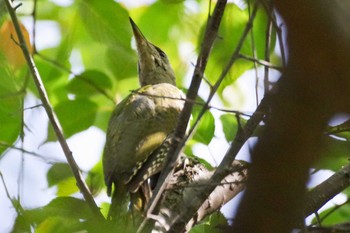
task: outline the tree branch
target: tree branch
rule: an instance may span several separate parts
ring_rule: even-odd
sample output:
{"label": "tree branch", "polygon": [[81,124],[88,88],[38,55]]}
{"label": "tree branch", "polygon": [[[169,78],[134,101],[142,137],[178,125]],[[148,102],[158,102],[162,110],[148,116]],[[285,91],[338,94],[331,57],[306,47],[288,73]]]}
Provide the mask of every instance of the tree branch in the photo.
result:
{"label": "tree branch", "polygon": [[[175,131],[175,140],[171,144],[170,150],[169,150],[163,171],[160,176],[159,180],[153,194],[152,199],[148,208],[147,215],[151,215],[161,196],[167,184],[167,182],[172,173],[174,166],[185,143],[183,139],[186,132],[187,125],[192,111],[193,104],[190,102],[186,102],[183,110],[179,118],[176,130]],[[198,57],[192,80],[186,99],[195,100],[203,75],[207,62],[213,43],[217,36],[218,29],[223,15],[227,0],[219,0],[216,5],[213,14],[209,20],[208,25],[205,32],[203,41],[200,53]],[[146,223],[145,222],[141,225],[139,230],[141,230]]]}
{"label": "tree branch", "polygon": [[95,202],[91,193],[87,185],[84,180],[79,168],[65,139],[62,130],[61,126],[57,118],[49,101],[47,93],[45,89],[41,78],[39,72],[29,51],[26,45],[15,11],[10,1],[11,0],[5,0],[6,6],[13,22],[19,42],[21,48],[36,86],[42,102],[54,131],[70,166],[77,182],[77,185],[94,214],[100,219],[104,219],[104,218]]}
{"label": "tree branch", "polygon": [[326,180],[312,189],[312,190],[307,193],[305,204],[306,202],[305,212],[305,216],[308,216],[316,212],[325,204],[334,197],[345,189],[350,186],[350,163],[334,174]]}
{"label": "tree branch", "polygon": [[216,211],[233,198],[244,189],[247,177],[247,173],[249,168],[249,164],[243,161],[235,160],[231,168],[231,173],[226,176],[220,183],[213,183],[211,179],[213,171],[208,171],[201,163],[197,163],[186,165],[179,165],[180,169],[174,172],[174,174],[166,191],[165,199],[160,208],[160,213],[157,220],[156,230],[159,230],[163,232],[169,232],[172,225],[183,210],[188,208],[188,205],[191,200],[197,193],[197,189],[210,186],[214,187],[214,190],[201,206],[193,217],[186,226],[186,231],[190,230],[193,226],[215,211]]}
{"label": "tree branch", "polygon": [[189,131],[188,136],[183,141],[187,141],[189,137],[193,134],[195,129],[209,107],[209,104],[217,91],[222,82],[230,70],[233,65],[239,57],[239,54],[245,40],[248,35],[249,32],[252,27],[253,23],[257,10],[257,6],[255,4],[253,10],[253,11],[241,37],[228,63],[214,85],[211,89],[210,93],[207,100],[202,109],[193,125]]}
{"label": "tree branch", "polygon": [[[232,168],[232,164],[236,156],[246,141],[250,138],[253,133],[255,129],[262,120],[265,115],[264,113],[267,110],[270,103],[270,96],[265,96],[257,108],[255,112],[252,117],[248,120],[243,129],[239,131],[230,147],[225,156],[223,160],[215,171],[214,175],[210,179],[212,183],[218,183],[222,181],[230,172]],[[187,204],[187,208],[183,210],[177,218],[178,221],[171,228],[176,230],[170,232],[177,232],[184,227],[198,209],[202,204],[208,197],[215,187],[208,186],[206,187],[202,187],[197,189],[195,194],[193,194],[191,202]]]}
{"label": "tree branch", "polygon": [[[267,109],[267,98],[265,97],[243,129],[242,131],[237,134],[235,140],[226,154],[224,159],[216,170],[214,174],[211,179],[211,182],[217,183],[221,182],[224,178],[226,176],[230,173],[230,169],[235,157],[243,145],[246,140],[251,136],[257,126],[264,116],[263,112]],[[188,204],[186,209],[181,212],[176,218],[177,220],[171,228],[171,232],[178,232],[185,227],[187,223],[197,211],[205,200],[206,200],[215,187],[207,186],[208,187],[203,187],[196,190],[196,193]],[[214,91],[210,93],[213,95],[232,66],[237,59],[239,54],[240,49],[246,37],[252,26],[253,21],[257,10],[257,6],[255,5],[248,23],[237,46],[234,51],[228,64],[225,68],[215,84],[213,89]],[[201,112],[203,115],[206,110],[204,106]],[[213,96],[209,96],[207,103],[208,104],[212,97]],[[200,113],[198,119],[201,115]]]}

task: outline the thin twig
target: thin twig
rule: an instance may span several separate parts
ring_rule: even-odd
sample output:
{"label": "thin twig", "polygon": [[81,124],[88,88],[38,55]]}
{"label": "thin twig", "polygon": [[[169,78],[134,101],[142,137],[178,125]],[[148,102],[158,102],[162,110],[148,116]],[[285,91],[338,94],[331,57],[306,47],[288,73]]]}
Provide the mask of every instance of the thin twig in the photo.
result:
{"label": "thin twig", "polygon": [[[21,152],[26,154],[31,155],[37,158],[39,158],[48,163],[53,163],[53,160],[52,162],[49,162],[47,158],[45,156],[35,152],[31,151],[29,151],[23,148],[17,147],[8,143],[0,141],[0,147],[9,148],[20,151]],[[55,162],[63,162],[61,161],[54,161]]]}
{"label": "thin twig", "polygon": [[265,67],[266,67],[277,70],[278,71],[282,71],[283,68],[275,65],[269,62],[270,61],[255,59],[250,57],[243,54],[239,54],[238,56],[243,59],[254,62]]}
{"label": "thin twig", "polygon": [[24,211],[22,207],[19,202],[17,202],[12,198],[11,197],[8,190],[6,183],[3,176],[2,172],[0,170],[0,175],[5,191],[7,198],[11,201],[12,205],[15,209],[18,215],[24,214],[23,213]]}
{"label": "thin twig", "polygon": [[166,191],[182,189],[198,187],[205,187],[212,186],[214,187],[227,185],[238,184],[245,184],[246,182],[246,180],[241,180],[243,181],[238,181],[224,182],[212,183],[214,182],[206,183],[198,183],[182,185],[175,186],[171,188],[164,190]]}
{"label": "thin twig", "polygon": [[321,183],[309,191],[306,196],[305,216],[307,216],[317,211],[325,204],[346,188],[350,186],[350,164],[348,164]]}
{"label": "thin twig", "polygon": [[317,221],[317,225],[320,226],[322,225],[319,214],[317,213],[319,212],[316,212],[314,213]]}
{"label": "thin twig", "polygon": [[42,59],[50,63],[60,69],[74,76],[74,78],[76,78],[89,85],[93,88],[99,93],[106,97],[108,99],[115,103],[115,102],[114,98],[109,95],[106,91],[96,85],[95,83],[88,79],[83,75],[79,75],[73,72],[73,71],[66,67],[62,64],[50,58],[49,58],[42,54],[37,52],[37,56],[38,56]]}
{"label": "thin twig", "polygon": [[[256,52],[254,36],[254,34],[253,30],[250,30],[251,43],[251,47],[253,56],[253,62],[255,73],[255,94],[256,106],[258,106],[259,102],[259,95],[258,90],[259,82],[258,69],[256,60],[258,60]],[[251,5],[249,0],[248,2],[248,10],[249,16],[251,19]],[[255,21],[252,21],[252,23],[251,27],[253,28],[253,22]]]}
{"label": "thin twig", "polygon": [[32,29],[33,37],[33,53],[35,54],[37,53],[36,42],[36,21],[37,5],[37,0],[34,0],[33,3],[33,9],[32,13],[33,21],[33,31]]}
{"label": "thin twig", "polygon": [[183,144],[185,143],[194,132],[195,129],[199,123],[199,122],[204,115],[205,113],[208,109],[209,104],[214,96],[220,85],[226,76],[229,72],[231,68],[238,58],[240,53],[240,51],[247,36],[249,32],[252,27],[252,23],[255,17],[257,10],[257,6],[255,5],[253,9],[252,14],[243,32],[239,42],[238,43],[228,63],[221,74],[220,75],[217,81],[214,85],[210,93],[206,102],[193,125],[189,131],[188,136],[183,140]]}
{"label": "thin twig", "polygon": [[[218,111],[236,114],[244,116],[250,117],[254,114],[252,112],[250,113],[246,113],[241,111],[229,109],[226,109],[214,106],[207,103],[200,102],[183,98],[178,98],[170,96],[166,96],[154,95],[146,93],[138,92],[137,90],[133,90],[130,92],[136,94],[140,95],[147,96],[155,98],[161,98],[177,100],[186,102],[190,102],[192,104],[200,106],[205,106],[210,109],[213,109]],[[267,113],[262,113],[260,114],[264,115]]]}
{"label": "thin twig", "polygon": [[[21,158],[20,164],[20,168],[18,172],[17,183],[17,198],[20,202],[20,197],[23,196],[23,192],[24,190],[22,185],[24,180],[24,171],[25,161],[23,149],[24,146],[23,139],[21,139],[21,150],[20,160]],[[23,133],[23,129],[22,127],[22,131]]]}
{"label": "thin twig", "polygon": [[[265,43],[265,55],[264,53],[265,58],[264,58],[266,62],[270,62],[270,54],[271,44],[272,26],[272,22],[271,18],[268,18],[268,21],[266,26]],[[264,93],[266,94],[268,93],[270,84],[269,79],[269,68],[268,66],[264,66]],[[268,15],[271,11],[272,13],[272,6],[269,6],[268,9]]]}
{"label": "thin twig", "polygon": [[19,41],[20,46],[26,60],[36,86],[41,100],[48,116],[50,122],[53,128],[59,142],[62,148],[68,162],[77,182],[77,185],[91,209],[94,214],[100,219],[104,219],[104,218],[98,207],[95,202],[93,197],[87,185],[75,160],[64,136],[62,130],[62,128],[52,107],[49,101],[47,93],[45,89],[41,78],[39,72],[29,51],[27,47],[16,15],[14,9],[10,0],[5,0],[6,6],[13,22]]}
{"label": "thin twig", "polygon": [[276,28],[279,44],[280,48],[281,56],[283,67],[286,67],[287,62],[286,61],[286,54],[285,56],[286,51],[285,46],[283,40],[283,35],[282,30],[283,24],[282,24],[277,27],[279,28]]}
{"label": "thin twig", "polygon": [[283,36],[282,27],[285,25],[281,24],[279,25],[277,22],[276,16],[273,10],[271,10],[271,1],[260,1],[260,2],[264,7],[266,12],[268,13],[270,21],[272,22],[272,24],[276,31],[277,37],[279,43],[281,55],[282,65],[284,69],[286,66],[286,49],[284,45],[283,38]]}
{"label": "thin twig", "polygon": [[[215,171],[211,178],[211,182],[219,183],[226,175],[230,173],[231,165],[240,150],[245,142],[250,138],[254,131],[257,126],[264,117],[261,113],[266,111],[270,101],[270,96],[268,95],[263,98],[252,117],[247,121],[242,130],[236,136],[234,140],[219,166]],[[174,224],[172,226],[173,229],[182,229],[183,227],[193,215],[201,205],[206,199],[214,189],[216,187],[202,187],[197,190],[193,197],[192,202],[188,204],[188,208],[180,214],[182,215],[177,217],[178,221]]]}
{"label": "thin twig", "polygon": [[24,108],[23,110],[26,111],[27,110],[31,110],[36,108],[43,107],[43,104],[38,104],[36,105]]}
{"label": "thin twig", "polygon": [[332,214],[340,208],[350,203],[350,199],[347,199],[344,203],[337,205],[336,205],[329,211],[320,218],[319,216],[319,223],[321,223]]}

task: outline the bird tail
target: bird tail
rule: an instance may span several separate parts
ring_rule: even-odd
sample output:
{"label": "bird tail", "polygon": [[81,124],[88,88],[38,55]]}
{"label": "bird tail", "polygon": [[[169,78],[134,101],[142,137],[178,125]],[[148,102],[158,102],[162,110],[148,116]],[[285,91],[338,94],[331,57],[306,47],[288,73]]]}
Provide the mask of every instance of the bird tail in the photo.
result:
{"label": "bird tail", "polygon": [[145,202],[143,194],[141,189],[134,193],[130,193],[125,185],[126,184],[120,184],[120,182],[115,182],[110,208],[108,214],[108,218],[113,226],[114,232],[136,232],[143,218],[142,216],[142,212],[144,208]]}
{"label": "bird tail", "polygon": [[108,214],[108,219],[115,220],[121,220],[127,216],[128,209],[129,197],[127,190],[124,184],[122,184],[122,182],[115,181],[117,182],[114,182],[114,188],[112,196],[110,208]]}

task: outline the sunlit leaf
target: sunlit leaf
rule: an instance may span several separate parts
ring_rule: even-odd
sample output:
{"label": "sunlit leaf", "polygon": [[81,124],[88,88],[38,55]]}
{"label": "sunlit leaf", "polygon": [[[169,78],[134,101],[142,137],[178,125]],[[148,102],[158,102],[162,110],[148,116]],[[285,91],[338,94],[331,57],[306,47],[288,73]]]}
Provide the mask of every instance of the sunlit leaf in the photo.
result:
{"label": "sunlit leaf", "polygon": [[86,97],[98,94],[101,95],[108,92],[112,87],[112,83],[108,76],[107,77],[104,73],[94,70],[88,70],[72,79],[69,83],[67,87],[70,93],[77,95],[77,96]]}
{"label": "sunlit leaf", "polygon": [[14,225],[12,231],[13,232],[30,232],[30,228],[31,229],[30,223],[27,218],[22,215],[18,215],[15,220]]}
{"label": "sunlit leaf", "polygon": [[[206,71],[206,75],[209,80],[214,83],[218,78],[224,68],[228,62],[236,48],[241,37],[245,26],[249,17],[247,11],[241,9],[234,4],[227,4],[225,11],[218,34],[219,38],[215,42],[208,65]],[[236,63],[234,67],[230,71],[224,81],[224,84],[222,84],[220,89],[222,89],[227,85],[231,83],[236,79],[246,70],[250,69],[253,66],[250,62],[238,60],[239,63]],[[246,42],[241,49],[247,52],[252,50]]]}
{"label": "sunlit leaf", "polygon": [[53,164],[49,170],[48,169],[47,176],[48,186],[50,187],[56,185],[60,182],[73,176],[71,169],[67,163],[57,163]]}
{"label": "sunlit leaf", "polygon": [[[15,84],[14,76],[9,73],[4,67],[0,65],[0,122],[1,126],[0,129],[0,142],[2,142],[10,145],[16,140],[19,135],[21,131],[21,121],[22,117],[21,116],[22,112],[21,103],[21,99],[22,95],[19,93]],[[0,146],[0,154],[7,148]]]}
{"label": "sunlit leaf", "polygon": [[223,131],[225,135],[226,140],[229,142],[231,142],[234,138],[238,130],[238,123],[236,117],[232,114],[224,114],[220,116],[221,124],[222,122]]}
{"label": "sunlit leaf", "polygon": [[99,0],[89,0],[87,1],[80,1],[79,6],[79,12],[81,16],[81,19],[90,35],[94,40],[106,46],[106,55],[100,58],[94,58],[99,60],[104,58],[110,69],[113,73],[116,79],[123,79],[136,74],[136,54],[131,48],[131,40],[132,34],[127,11],[118,3],[114,1],[104,1],[102,5]]}
{"label": "sunlit leaf", "polygon": [[[320,212],[318,217],[323,220],[322,222],[322,226],[331,226],[338,223],[338,224],[341,223],[348,222],[350,214],[350,208],[349,204],[345,204],[347,205],[343,205],[335,211],[334,212],[334,207],[332,207],[323,211],[321,214]],[[312,221],[312,223],[316,224],[319,223],[316,219],[315,217]]]}
{"label": "sunlit leaf", "polygon": [[342,138],[345,140],[349,141],[350,139],[350,120],[348,120],[340,124],[335,126],[331,126],[327,128],[327,133],[328,133],[337,137]]}
{"label": "sunlit leaf", "polygon": [[[170,34],[172,29],[178,25],[181,21],[184,16],[185,7],[184,6],[184,2],[180,1],[173,3],[169,3],[162,1],[156,1],[151,5],[149,6],[141,16],[138,21],[139,26],[148,39],[150,41],[157,44],[159,46],[164,42],[168,42],[168,40],[171,36]],[[157,16],[157,20],[154,22],[154,16]],[[178,46],[174,42],[174,46]],[[156,28],[157,33],[154,32]],[[166,12],[166,14],[163,13]]]}
{"label": "sunlit leaf", "polygon": [[90,217],[92,213],[90,208],[87,203],[83,200],[72,197],[58,197],[53,200],[46,206],[43,209],[52,215],[70,217],[68,216],[75,218],[86,218]]}
{"label": "sunlit leaf", "polygon": [[[266,38],[266,32],[268,24],[268,21],[269,17],[264,9],[260,8],[257,12],[254,22],[253,27],[253,40],[254,41],[250,40],[250,46],[255,49],[256,53],[258,59],[264,60],[265,58],[265,54],[266,46],[265,48]],[[269,54],[273,53],[275,47],[276,41],[276,32],[274,26],[272,29],[270,41],[270,49]]]}
{"label": "sunlit leaf", "polygon": [[[214,135],[215,129],[214,117],[210,111],[206,111],[202,117],[197,127],[196,132],[193,137],[193,139],[197,141],[205,144],[208,145],[212,139]],[[193,109],[192,114],[193,119],[191,122],[191,127],[195,122],[199,114],[202,109],[201,106],[195,106]]]}
{"label": "sunlit leaf", "polygon": [[69,219],[60,217],[48,217],[41,223],[40,223],[36,229],[36,233],[46,233],[63,232],[67,232],[67,226],[72,220],[73,219]]}
{"label": "sunlit leaf", "polygon": [[112,47],[107,50],[106,55],[106,62],[109,68],[113,74],[117,81],[132,77],[137,75],[137,61],[136,52],[131,49],[132,48],[125,49],[121,49],[118,47]]}
{"label": "sunlit leaf", "polygon": [[58,217],[71,218],[76,220],[89,218],[92,214],[91,210],[86,202],[83,200],[72,197],[57,197],[44,207],[35,209],[29,210],[25,213],[27,214],[29,219],[36,222],[40,222],[49,217]]}
{"label": "sunlit leaf", "polygon": [[87,177],[86,182],[88,185],[92,194],[98,194],[105,186],[103,171],[101,162],[99,162],[90,170]]}
{"label": "sunlit leaf", "polygon": [[86,0],[84,1],[80,1],[78,6],[81,17],[87,29],[90,34],[96,41],[110,45],[117,46],[121,48],[126,48],[130,47],[130,41],[132,35],[127,12],[120,4],[114,1],[104,1],[102,5],[100,0]]}
{"label": "sunlit leaf", "polygon": [[97,109],[97,104],[87,99],[77,99],[75,100],[64,101],[60,103],[54,108],[61,123],[66,137],[69,137],[76,133],[80,132],[87,129],[92,126],[94,122]]}
{"label": "sunlit leaf", "polygon": [[[10,64],[17,69],[26,64],[26,61],[23,54],[22,50],[18,44],[15,42],[19,43],[19,40],[13,23],[11,20],[7,20],[5,21],[4,21],[0,29],[0,50],[5,56],[9,64]],[[30,43],[29,36],[29,34],[27,30],[21,22],[19,22],[20,29],[22,32],[23,37],[28,50],[31,54],[33,51],[33,49]]]}
{"label": "sunlit leaf", "polygon": [[57,190],[56,194],[59,196],[65,196],[73,194],[79,191],[79,190],[76,184],[76,181],[71,170],[70,166],[66,163],[57,163],[53,165],[52,165],[47,174],[47,178],[49,187],[56,186],[57,186]]}
{"label": "sunlit leaf", "polygon": [[[226,75],[219,88],[218,92],[219,96],[222,96],[222,92],[226,86],[230,85],[246,71],[254,67],[254,62],[243,59],[232,57],[240,42],[250,16],[248,9],[242,9],[233,3],[227,4],[227,5],[218,33],[219,37],[215,42],[209,62],[205,73],[207,78],[214,84],[217,81],[223,70],[232,59],[235,60],[234,64]],[[253,23],[253,28],[244,40],[242,46],[238,52],[253,59],[256,54],[256,59],[264,59],[265,51],[265,43],[267,23],[267,17],[263,10],[259,10]],[[274,48],[275,40],[275,33],[272,33],[271,48]]]}
{"label": "sunlit leaf", "polygon": [[194,227],[190,230],[190,233],[218,233],[222,232],[225,227],[228,227],[227,221],[223,214],[219,212],[215,212],[215,213],[211,215],[205,219],[199,224]]}
{"label": "sunlit leaf", "polygon": [[56,191],[57,196],[68,196],[73,194],[79,192],[79,190],[77,186],[77,182],[75,178],[75,177],[71,176],[73,177],[68,177],[67,179],[63,180],[57,184],[57,193]]}
{"label": "sunlit leaf", "polygon": [[341,140],[331,137],[325,137],[323,140],[323,147],[322,154],[317,161],[316,165],[315,163],[316,168],[323,169],[327,169],[335,171],[339,170],[340,168],[346,164],[348,164],[349,160],[350,142],[348,141]]}

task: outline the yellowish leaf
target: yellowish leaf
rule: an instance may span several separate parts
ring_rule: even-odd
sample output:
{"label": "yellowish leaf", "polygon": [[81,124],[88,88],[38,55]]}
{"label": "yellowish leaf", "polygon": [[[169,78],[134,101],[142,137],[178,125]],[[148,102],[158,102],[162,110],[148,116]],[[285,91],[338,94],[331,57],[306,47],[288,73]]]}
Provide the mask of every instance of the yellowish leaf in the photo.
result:
{"label": "yellowish leaf", "polygon": [[[0,50],[4,55],[8,62],[10,64],[15,68],[19,68],[23,66],[26,62],[24,56],[20,47],[17,43],[19,43],[19,42],[15,29],[13,22],[10,20],[5,20],[0,29]],[[33,52],[33,49],[30,43],[29,36],[29,34],[27,30],[22,23],[20,23],[20,27],[24,37],[26,45],[31,53]]]}

